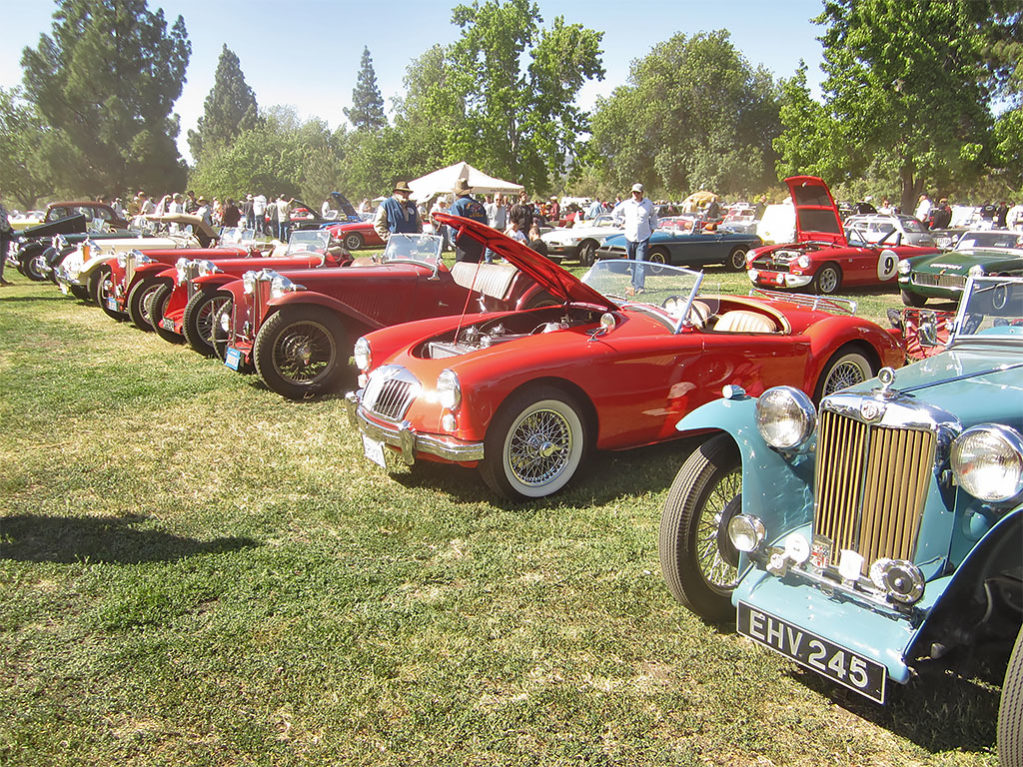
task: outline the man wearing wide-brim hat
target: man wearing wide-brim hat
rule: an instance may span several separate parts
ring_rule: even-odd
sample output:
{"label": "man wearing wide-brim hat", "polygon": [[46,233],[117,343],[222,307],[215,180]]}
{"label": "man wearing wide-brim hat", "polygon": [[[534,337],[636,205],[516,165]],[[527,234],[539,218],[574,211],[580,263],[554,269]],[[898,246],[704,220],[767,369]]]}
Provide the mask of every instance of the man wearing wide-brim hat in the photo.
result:
{"label": "man wearing wide-brim hat", "polygon": [[[457,198],[449,210],[450,214],[464,217],[488,225],[488,218],[484,205],[472,197],[471,188],[466,179],[461,178],[456,181],[453,192]],[[462,261],[479,262],[483,256],[484,249],[482,243],[468,235],[460,236],[456,230],[451,229],[451,237],[455,244],[456,261]]]}
{"label": "man wearing wide-brim hat", "polygon": [[392,233],[418,233],[422,231],[422,226],[415,203],[410,198],[412,191],[406,181],[397,181],[394,186],[391,196],[382,201],[377,210],[374,220],[374,228],[383,241],[387,241]]}

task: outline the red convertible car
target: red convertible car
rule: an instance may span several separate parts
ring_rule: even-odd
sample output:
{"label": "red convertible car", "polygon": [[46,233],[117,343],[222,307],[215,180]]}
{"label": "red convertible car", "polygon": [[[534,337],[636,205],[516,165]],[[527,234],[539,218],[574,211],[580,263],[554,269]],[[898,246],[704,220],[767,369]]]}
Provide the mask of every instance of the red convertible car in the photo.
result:
{"label": "red convertible car", "polygon": [[506,309],[550,303],[553,299],[529,277],[510,265],[457,263],[449,270],[441,258],[441,236],[419,234],[393,234],[382,257],[357,259],[351,266],[298,271],[253,271],[219,289],[226,301],[213,320],[213,346],[228,367],[237,370],[254,368],[265,384],[282,395],[296,400],[336,390],[349,366],[354,338],[371,330],[399,322],[464,312],[468,305],[489,309]]}
{"label": "red convertible car", "polygon": [[[354,347],[362,389],[345,397],[350,419],[362,432],[366,457],[383,466],[388,448],[410,464],[422,459],[477,467],[492,490],[509,497],[542,497],[558,491],[571,479],[591,448],[621,450],[676,438],[678,418],[698,406],[720,396],[724,385],[739,385],[754,396],[779,383],[795,385],[815,398],[868,378],[883,365],[900,366],[904,359],[900,335],[854,316],[825,312],[820,307],[841,308],[838,300],[786,295],[786,301],[700,293],[701,273],[662,264],[655,269],[634,261],[610,260],[595,264],[582,281],[526,247],[483,225],[440,213],[439,218],[475,238],[546,288],[558,305],[486,315],[445,317],[386,328],[361,338]],[[624,300],[635,267],[647,268],[642,301]]]}
{"label": "red convertible car", "polygon": [[305,230],[292,232],[286,249],[272,251],[255,264],[251,257],[232,258],[228,257],[179,258],[174,267],[159,272],[155,278],[160,284],[150,298],[147,308],[148,320],[158,335],[171,342],[179,342],[183,337],[196,352],[213,356],[212,325],[215,314],[228,299],[221,287],[258,268],[282,270],[295,270],[341,266],[351,262],[350,256],[341,249],[325,230]]}
{"label": "red convertible car", "polygon": [[766,246],[749,251],[746,264],[747,276],[754,285],[773,288],[803,288],[810,286],[816,293],[833,294],[841,287],[864,287],[888,284],[896,287],[897,267],[900,258],[938,253],[938,248],[903,245],[899,236],[891,236],[878,242],[868,242],[857,232],[846,233],[837,207],[825,182],[815,176],[794,176],[786,179],[796,213],[796,243]]}
{"label": "red convertible car", "polygon": [[349,222],[334,224],[325,227],[333,237],[340,241],[345,248],[351,251],[367,248],[382,248],[386,245],[374,228],[372,220],[368,221]]}

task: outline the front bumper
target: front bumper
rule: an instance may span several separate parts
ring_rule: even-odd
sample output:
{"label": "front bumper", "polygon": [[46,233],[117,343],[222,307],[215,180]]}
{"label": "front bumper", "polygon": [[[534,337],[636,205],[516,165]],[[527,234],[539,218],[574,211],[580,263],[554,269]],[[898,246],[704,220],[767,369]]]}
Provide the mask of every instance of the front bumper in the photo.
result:
{"label": "front bumper", "polygon": [[468,442],[449,436],[419,433],[415,431],[407,420],[397,424],[385,424],[369,418],[360,403],[360,392],[347,392],[345,399],[345,405],[350,423],[366,438],[382,443],[398,451],[403,461],[410,466],[414,465],[417,455],[430,455],[445,461],[455,463],[469,463],[482,461],[484,457],[484,444],[480,442]]}
{"label": "front bumper", "polygon": [[784,272],[763,270],[752,267],[747,270],[747,275],[751,282],[757,285],[792,288],[803,287],[810,284],[814,277],[810,275],[800,275]]}

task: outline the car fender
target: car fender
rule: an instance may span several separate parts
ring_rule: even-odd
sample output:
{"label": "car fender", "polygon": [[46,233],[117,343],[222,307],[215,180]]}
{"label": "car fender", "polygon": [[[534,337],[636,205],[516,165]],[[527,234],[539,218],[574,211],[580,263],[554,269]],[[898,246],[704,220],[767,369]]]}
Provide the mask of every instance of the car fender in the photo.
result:
{"label": "car fender", "polygon": [[355,323],[357,327],[352,330],[352,341],[364,332],[384,327],[379,321],[330,296],[314,291],[300,290],[294,292],[286,293],[278,298],[271,299],[267,304],[268,308],[263,324],[272,313],[286,307],[296,305],[313,305],[325,308]]}
{"label": "car fender", "polygon": [[213,273],[194,278],[192,282],[198,289],[202,290],[217,289],[232,282],[238,281],[238,275],[219,273]]}
{"label": "car fender", "polygon": [[176,270],[165,263],[161,262],[152,262],[154,263],[143,264],[138,266],[135,271],[135,275],[132,284],[156,277],[168,277],[172,279],[176,277]]}
{"label": "car fender", "polygon": [[805,335],[809,342],[813,363],[807,366],[807,378],[804,389],[809,392],[814,391],[817,382],[829,360],[838,350],[851,344],[856,346],[867,355],[875,369],[885,366],[900,368],[905,360],[905,348],[900,336],[856,318],[836,315],[815,323],[806,330]]}

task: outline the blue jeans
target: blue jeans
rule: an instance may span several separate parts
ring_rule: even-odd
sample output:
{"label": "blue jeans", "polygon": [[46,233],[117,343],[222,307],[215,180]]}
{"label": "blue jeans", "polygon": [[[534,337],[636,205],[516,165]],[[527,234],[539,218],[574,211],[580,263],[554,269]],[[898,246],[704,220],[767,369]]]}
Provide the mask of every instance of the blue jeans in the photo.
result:
{"label": "blue jeans", "polygon": [[633,270],[632,279],[632,287],[637,291],[643,289],[645,278],[645,264],[649,242],[649,238],[642,241],[632,241],[626,240],[626,246],[627,258],[638,262]]}

